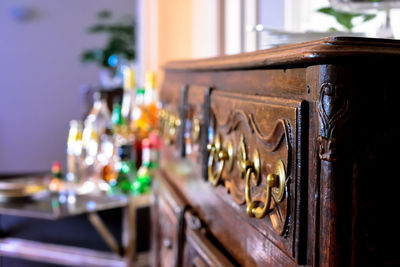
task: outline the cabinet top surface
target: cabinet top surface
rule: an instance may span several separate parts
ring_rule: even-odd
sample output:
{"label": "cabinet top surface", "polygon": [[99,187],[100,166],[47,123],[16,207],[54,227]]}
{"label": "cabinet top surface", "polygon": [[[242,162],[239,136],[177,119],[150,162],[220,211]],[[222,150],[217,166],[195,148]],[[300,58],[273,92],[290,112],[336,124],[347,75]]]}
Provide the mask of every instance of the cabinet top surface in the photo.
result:
{"label": "cabinet top surface", "polygon": [[290,67],[307,66],[311,65],[336,63],[345,61],[358,62],[356,60],[367,60],[371,59],[378,60],[398,60],[400,56],[400,40],[371,38],[353,37],[329,37],[322,39],[293,44],[285,45],[264,50],[248,53],[195,60],[185,60],[169,62],[163,67],[167,71],[205,71],[228,70],[253,69],[264,68]]}

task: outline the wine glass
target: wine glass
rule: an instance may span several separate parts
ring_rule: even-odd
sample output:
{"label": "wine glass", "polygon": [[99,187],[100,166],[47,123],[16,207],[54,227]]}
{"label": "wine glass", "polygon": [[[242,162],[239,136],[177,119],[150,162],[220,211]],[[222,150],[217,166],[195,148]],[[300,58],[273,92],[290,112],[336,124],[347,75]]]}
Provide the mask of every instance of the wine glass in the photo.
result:
{"label": "wine glass", "polygon": [[384,22],[378,30],[375,37],[386,38],[394,38],[391,26],[390,15],[390,9],[400,8],[400,0],[330,0],[331,5],[334,9],[345,12],[362,12],[381,11],[385,11],[386,17]]}

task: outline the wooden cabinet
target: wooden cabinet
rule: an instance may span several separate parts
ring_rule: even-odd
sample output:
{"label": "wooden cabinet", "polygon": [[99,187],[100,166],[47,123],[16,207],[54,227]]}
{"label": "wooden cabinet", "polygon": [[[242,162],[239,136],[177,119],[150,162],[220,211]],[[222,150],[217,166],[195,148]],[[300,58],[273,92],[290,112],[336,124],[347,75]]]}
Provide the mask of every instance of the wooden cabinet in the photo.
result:
{"label": "wooden cabinet", "polygon": [[[384,187],[384,205],[377,203],[377,188],[386,184],[378,184],[376,179],[390,176],[380,163],[385,159],[389,165],[395,164],[393,158],[384,157],[390,141],[398,139],[398,133],[382,120],[396,121],[397,115],[394,92],[397,83],[395,71],[391,66],[400,58],[400,41],[338,37],[298,44],[289,45],[258,52],[212,59],[172,62],[166,65],[161,97],[164,107],[173,106],[179,113],[179,133],[164,145],[161,168],[156,179],[180,196],[180,208],[168,213],[171,206],[161,204],[163,198],[157,182],[155,188],[157,203],[154,218],[162,233],[171,227],[181,242],[171,261],[186,266],[224,266],[228,264],[246,266],[380,266],[400,263],[400,258],[395,254],[396,241],[400,234],[393,220],[383,218],[376,214],[394,214],[396,186]],[[161,118],[164,132],[169,132],[168,119]],[[194,227],[189,222],[194,216],[201,226]],[[386,226],[391,229],[390,235],[385,232]],[[162,244],[162,238],[157,238],[156,244]],[[176,214],[167,218],[166,213]],[[155,254],[164,253],[162,249]]]}
{"label": "wooden cabinet", "polygon": [[[153,218],[153,238],[154,266],[181,266],[182,262],[183,240],[184,229],[183,225],[184,221],[184,213],[185,205],[181,198],[176,193],[166,181],[161,178],[154,181],[153,189],[154,191],[153,208],[152,212]],[[162,176],[160,172],[158,177]]]}
{"label": "wooden cabinet", "polygon": [[185,215],[186,221],[185,239],[184,254],[184,258],[183,265],[186,266],[202,267],[211,266],[222,266],[226,267],[235,266],[233,262],[218,248],[216,243],[213,239],[208,232],[206,228],[202,223],[199,218],[190,211],[187,211]]}

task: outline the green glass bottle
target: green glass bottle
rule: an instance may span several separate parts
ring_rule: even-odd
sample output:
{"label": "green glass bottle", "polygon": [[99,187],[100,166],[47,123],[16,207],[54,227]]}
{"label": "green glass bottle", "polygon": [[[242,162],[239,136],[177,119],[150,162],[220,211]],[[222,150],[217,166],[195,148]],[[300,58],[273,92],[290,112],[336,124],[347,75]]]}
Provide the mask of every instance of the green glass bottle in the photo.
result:
{"label": "green glass bottle", "polygon": [[124,120],[121,114],[121,103],[120,105],[119,101],[115,101],[113,105],[112,117],[112,121],[113,127],[117,127],[121,125],[125,124]]}
{"label": "green glass bottle", "polygon": [[118,152],[120,159],[120,168],[116,180],[110,183],[111,187],[111,193],[133,194],[135,193],[134,188],[134,184],[137,179],[137,174],[136,170],[135,163],[132,159],[131,154],[132,156],[132,145],[128,144],[124,144],[126,145],[122,145],[118,148]]}
{"label": "green glass bottle", "polygon": [[134,183],[134,188],[135,194],[144,194],[149,192],[151,188],[151,151],[150,142],[148,138],[142,140],[142,164],[138,171],[138,175],[137,179]]}
{"label": "green glass bottle", "polygon": [[122,115],[121,106],[121,105],[117,100],[113,105],[112,120],[114,136],[115,142],[117,146],[123,145],[124,144],[129,143],[129,131],[127,122]]}

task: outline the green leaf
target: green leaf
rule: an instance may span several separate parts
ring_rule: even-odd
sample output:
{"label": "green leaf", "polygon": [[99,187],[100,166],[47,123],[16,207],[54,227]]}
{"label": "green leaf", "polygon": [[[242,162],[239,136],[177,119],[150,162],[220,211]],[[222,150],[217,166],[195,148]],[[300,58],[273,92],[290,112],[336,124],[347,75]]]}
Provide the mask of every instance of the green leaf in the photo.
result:
{"label": "green leaf", "polygon": [[82,62],[89,62],[94,61],[94,62],[98,61],[102,61],[104,56],[103,50],[101,49],[90,49],[82,52],[80,56]]}
{"label": "green leaf", "polygon": [[363,22],[364,22],[374,19],[376,16],[376,14],[365,14],[367,15],[363,15]]}
{"label": "green leaf", "polygon": [[133,36],[134,34],[135,29],[134,25],[115,24],[113,25],[101,24],[97,24],[92,26],[87,29],[87,32],[92,34],[95,33],[107,33],[113,35],[120,35]]}
{"label": "green leaf", "polygon": [[81,62],[92,62],[109,69],[114,69],[108,65],[108,58],[112,55],[117,55],[120,59],[133,60],[136,58],[135,43],[136,43],[135,32],[136,30],[134,17],[130,15],[124,15],[114,21],[106,20],[107,18],[111,18],[112,14],[110,10],[101,10],[97,15],[97,22],[93,25],[87,28],[86,30],[88,34],[101,34],[106,35],[107,40],[101,48],[94,48],[83,51],[80,56]]}
{"label": "green leaf", "polygon": [[105,32],[107,27],[107,25],[101,24],[98,24],[94,25],[88,28],[87,31],[89,33],[96,33]]}
{"label": "green leaf", "polygon": [[346,29],[350,30],[354,27],[354,23],[353,25],[352,20],[355,16],[350,14],[338,13],[335,17],[338,23],[339,23],[345,27]]}
{"label": "green leaf", "polygon": [[99,11],[97,14],[97,18],[100,19],[107,19],[111,17],[112,16],[112,12],[111,11],[106,9],[106,10]]}
{"label": "green leaf", "polygon": [[318,12],[330,15],[333,15],[334,13],[334,12],[333,8],[329,7],[324,7],[326,8],[321,8],[317,10]]}
{"label": "green leaf", "polygon": [[362,16],[363,18],[363,22],[370,20],[376,17],[376,15],[372,14],[351,13],[347,12],[341,12],[336,10],[331,7],[325,7],[317,10],[318,12],[329,15],[335,17],[336,21],[343,26],[348,30],[353,30],[351,29],[355,26],[352,22],[352,21],[355,17],[359,17]]}

